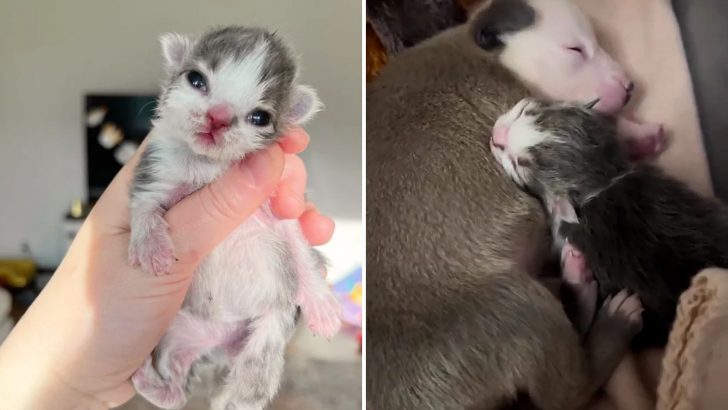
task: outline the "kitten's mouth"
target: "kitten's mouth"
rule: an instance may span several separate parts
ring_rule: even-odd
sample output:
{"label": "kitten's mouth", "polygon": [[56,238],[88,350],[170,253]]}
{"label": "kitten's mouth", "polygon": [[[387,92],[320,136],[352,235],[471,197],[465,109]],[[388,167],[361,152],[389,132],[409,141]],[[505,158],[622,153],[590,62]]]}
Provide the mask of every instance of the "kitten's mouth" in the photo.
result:
{"label": "kitten's mouth", "polygon": [[216,144],[216,139],[214,133],[210,132],[201,132],[197,133],[197,138],[200,143],[204,146],[212,146]]}
{"label": "kitten's mouth", "polygon": [[197,142],[204,147],[211,147],[215,146],[219,144],[223,138],[224,130],[220,129],[214,130],[210,130],[204,129],[196,133]]}

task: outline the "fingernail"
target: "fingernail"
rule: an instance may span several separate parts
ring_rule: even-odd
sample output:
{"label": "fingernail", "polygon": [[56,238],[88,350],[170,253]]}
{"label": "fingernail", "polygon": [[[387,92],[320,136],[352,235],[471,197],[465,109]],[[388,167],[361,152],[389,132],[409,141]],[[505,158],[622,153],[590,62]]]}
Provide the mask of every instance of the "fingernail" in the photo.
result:
{"label": "fingernail", "polygon": [[267,153],[267,151],[260,151],[252,154],[245,159],[240,164],[240,169],[249,176],[254,186],[258,187],[267,183],[271,176],[271,168],[270,157]]}

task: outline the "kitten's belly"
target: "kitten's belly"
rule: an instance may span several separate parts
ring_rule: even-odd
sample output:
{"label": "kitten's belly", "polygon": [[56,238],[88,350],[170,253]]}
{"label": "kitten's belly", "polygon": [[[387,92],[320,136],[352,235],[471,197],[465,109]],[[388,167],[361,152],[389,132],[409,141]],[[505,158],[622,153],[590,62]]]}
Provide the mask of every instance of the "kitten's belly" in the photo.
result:
{"label": "kitten's belly", "polygon": [[254,318],[276,306],[292,306],[295,301],[296,285],[295,274],[290,251],[278,224],[286,223],[272,216],[266,206],[260,209],[250,218],[229,235],[224,241],[213,250],[198,268],[184,304],[184,308],[207,318],[224,321],[231,321]]}

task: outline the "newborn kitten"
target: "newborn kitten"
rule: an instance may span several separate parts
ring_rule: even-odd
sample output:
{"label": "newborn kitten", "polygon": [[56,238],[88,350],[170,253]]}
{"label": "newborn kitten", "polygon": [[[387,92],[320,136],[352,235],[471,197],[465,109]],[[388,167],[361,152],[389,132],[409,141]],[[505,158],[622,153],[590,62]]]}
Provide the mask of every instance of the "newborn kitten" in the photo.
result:
{"label": "newborn kitten", "polygon": [[[315,90],[297,83],[298,67],[289,47],[277,36],[261,29],[234,26],[211,30],[196,40],[176,34],[166,34],[161,39],[168,77],[160,98],[154,128],[136,171],[131,191],[131,239],[129,254],[131,262],[152,274],[167,274],[175,259],[175,251],[163,216],[166,211],[184,197],[211,182],[250,153],[273,143],[289,126],[304,123],[321,107]],[[322,256],[306,242],[297,221],[276,219],[267,202],[216,247],[198,267],[182,308],[153,353],[132,378],[136,390],[149,401],[162,408],[181,408],[187,400],[190,369],[203,358],[218,358],[227,370],[223,383],[212,402],[212,409],[261,409],[277,392],[283,367],[285,345],[293,333],[298,305],[313,331],[330,339],[340,328],[339,305],[323,276],[325,267]]]}
{"label": "newborn kitten", "polygon": [[675,317],[679,295],[690,286],[691,278],[701,270],[711,266],[728,267],[728,209],[716,200],[704,198],[650,164],[629,162],[628,154],[618,139],[616,121],[584,106],[524,99],[499,120],[500,137],[498,141],[491,140],[491,150],[508,175],[518,184],[542,200],[550,216],[555,242],[562,253],[562,260],[572,274],[566,282],[581,283],[590,281],[592,274],[598,283],[600,299],[625,287],[636,293],[646,309],[643,318],[644,328],[634,341],[634,347],[664,345]]}

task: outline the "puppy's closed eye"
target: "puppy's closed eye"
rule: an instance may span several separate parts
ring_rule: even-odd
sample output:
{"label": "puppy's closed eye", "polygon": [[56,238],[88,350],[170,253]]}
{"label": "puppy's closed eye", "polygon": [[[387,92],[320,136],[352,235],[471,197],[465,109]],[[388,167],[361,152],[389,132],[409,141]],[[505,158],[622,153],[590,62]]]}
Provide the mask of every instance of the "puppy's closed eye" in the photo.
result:
{"label": "puppy's closed eye", "polygon": [[584,49],[582,47],[578,46],[573,46],[569,47],[565,47],[570,51],[576,53],[581,57],[584,57],[585,55]]}

